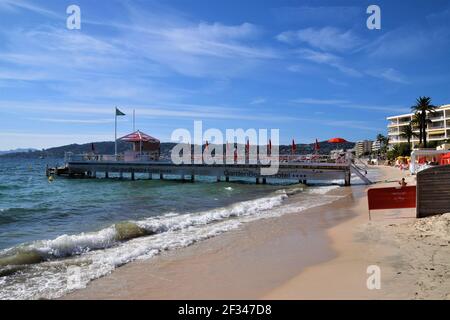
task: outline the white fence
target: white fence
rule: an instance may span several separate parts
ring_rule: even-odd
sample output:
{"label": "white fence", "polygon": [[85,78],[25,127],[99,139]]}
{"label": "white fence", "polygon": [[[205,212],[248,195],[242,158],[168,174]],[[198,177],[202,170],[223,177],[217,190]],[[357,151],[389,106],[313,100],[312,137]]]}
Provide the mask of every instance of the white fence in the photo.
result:
{"label": "white fence", "polygon": [[[349,158],[344,155],[340,157],[334,157],[332,158],[328,155],[272,155],[247,155],[242,156],[236,155],[223,155],[223,163],[230,164],[250,164],[254,163],[259,164],[266,164],[273,163],[277,161],[281,163],[330,163],[345,164],[349,162]],[[170,160],[156,160],[154,155],[135,153],[129,153],[114,155],[104,155],[91,153],[79,154],[74,154],[68,151],[65,155],[65,162],[92,162],[96,163],[107,162],[125,162],[129,163],[150,162],[170,162]],[[192,156],[191,159],[192,163],[196,164],[209,163],[202,155],[198,156]]]}

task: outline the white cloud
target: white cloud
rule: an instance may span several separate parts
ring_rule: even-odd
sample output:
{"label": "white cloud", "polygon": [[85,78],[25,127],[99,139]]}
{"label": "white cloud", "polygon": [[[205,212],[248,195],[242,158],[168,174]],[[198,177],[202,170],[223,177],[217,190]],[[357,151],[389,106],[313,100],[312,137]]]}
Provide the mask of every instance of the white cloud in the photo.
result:
{"label": "white cloud", "polygon": [[90,134],[82,134],[78,133],[74,134],[69,134],[62,132],[49,133],[35,132],[22,132],[4,131],[0,133],[0,137],[2,137],[0,144],[0,149],[6,150],[20,148],[38,148],[36,149],[47,148],[76,143],[82,144],[83,143],[88,143],[94,141],[110,141],[114,139],[112,134],[98,134],[94,133]]}
{"label": "white cloud", "polygon": [[[292,118],[272,113],[265,113],[256,115],[243,109],[223,106],[183,104],[168,103],[166,104],[153,104],[149,105],[135,104],[131,107],[121,106],[121,110],[127,114],[131,114],[133,108],[140,117],[146,117],[163,119],[198,120],[214,119],[219,120],[241,120],[264,121],[268,119],[279,122],[292,120]],[[19,110],[19,114],[26,113],[37,113],[41,114],[42,112],[64,114],[109,115],[113,114],[114,110],[113,105],[104,104],[68,103],[61,103],[44,101],[36,102],[28,102],[0,101],[0,109],[11,110],[9,111]],[[73,119],[67,117],[63,119]]]}
{"label": "white cloud", "polygon": [[365,104],[355,103],[349,100],[341,99],[328,99],[306,98],[300,98],[289,101],[292,103],[299,105],[305,106],[309,105],[320,106],[331,106],[339,108],[357,109],[362,110],[380,112],[385,112],[392,113],[393,110],[397,110],[399,112],[406,112],[410,110],[401,105],[369,105]]}
{"label": "white cloud", "polygon": [[306,43],[312,47],[320,49],[324,51],[347,51],[355,48],[361,45],[363,41],[351,30],[343,31],[337,28],[332,27],[316,28],[308,28],[295,31],[286,31],[278,35],[277,39],[282,42],[293,44]]}
{"label": "white cloud", "polygon": [[43,7],[33,4],[27,1],[21,0],[1,0],[0,3],[0,10],[4,10],[12,12],[15,12],[19,10],[25,10],[33,12],[42,15],[55,18],[64,18],[64,15],[59,15],[56,13]]}
{"label": "white cloud", "polygon": [[137,50],[144,57],[160,64],[178,73],[189,76],[198,77],[205,77],[226,78],[230,76],[239,75],[242,71],[246,72],[256,67],[261,60],[278,58],[278,53],[272,49],[253,44],[259,33],[256,26],[247,23],[231,26],[214,23],[210,24],[204,23],[194,25],[190,24],[173,27],[150,26],[151,31],[142,32],[140,27],[133,28],[129,37],[128,44],[132,50]]}
{"label": "white cloud", "polygon": [[324,99],[306,98],[302,98],[300,99],[296,99],[291,101],[293,102],[301,104],[323,105],[327,105],[346,104],[350,102],[348,100],[336,99]]}
{"label": "white cloud", "polygon": [[374,77],[386,80],[393,82],[404,84],[408,84],[409,82],[403,74],[396,70],[392,68],[386,68],[384,69],[368,71],[368,75],[369,74]]}
{"label": "white cloud", "polygon": [[339,86],[348,86],[350,85],[346,82],[334,79],[335,78],[327,78],[327,81],[332,84]]}
{"label": "white cloud", "polygon": [[41,80],[48,79],[48,76],[43,72],[31,72],[27,71],[9,70],[0,70],[0,80],[4,80],[25,81],[37,81]]}
{"label": "white cloud", "polygon": [[[103,124],[114,123],[115,120],[111,118],[109,119],[72,119],[52,118],[31,118],[31,120],[41,121],[42,122],[55,123],[76,124]],[[117,120],[119,121],[124,122],[128,121],[121,118]]]}
{"label": "white cloud", "polygon": [[305,6],[287,7],[282,7],[273,10],[275,15],[281,22],[293,22],[297,23],[302,22],[308,25],[319,25],[325,22],[332,22],[336,24],[352,24],[360,18],[362,23],[366,20],[365,9],[361,6],[333,6],[329,5],[325,6],[313,6],[303,5]]}
{"label": "white cloud", "polygon": [[319,64],[324,64],[334,68],[349,76],[354,77],[361,77],[362,73],[355,69],[350,67],[346,66],[343,61],[340,57],[331,53],[317,51],[309,49],[298,49],[299,57]]}
{"label": "white cloud", "polygon": [[429,20],[429,27],[422,27],[415,25],[408,25],[386,32],[385,34],[363,48],[366,53],[373,58],[377,58],[384,61],[387,59],[407,61],[415,60],[424,58],[429,59],[434,56],[443,52],[448,52],[449,46],[448,39],[450,35],[450,29],[448,26],[448,18],[445,23],[438,23],[439,20],[435,20],[436,24]]}
{"label": "white cloud", "polygon": [[250,104],[253,105],[263,104],[266,103],[267,99],[266,98],[258,97],[260,98],[256,98],[251,101]]}

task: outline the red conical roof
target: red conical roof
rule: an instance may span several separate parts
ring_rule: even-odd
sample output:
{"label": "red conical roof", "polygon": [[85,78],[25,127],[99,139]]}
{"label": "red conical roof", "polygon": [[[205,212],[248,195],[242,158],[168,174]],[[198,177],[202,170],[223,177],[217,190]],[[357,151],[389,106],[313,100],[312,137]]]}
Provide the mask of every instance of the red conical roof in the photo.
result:
{"label": "red conical roof", "polygon": [[120,138],[119,140],[129,142],[148,142],[157,143],[161,142],[157,139],[138,130],[125,136]]}

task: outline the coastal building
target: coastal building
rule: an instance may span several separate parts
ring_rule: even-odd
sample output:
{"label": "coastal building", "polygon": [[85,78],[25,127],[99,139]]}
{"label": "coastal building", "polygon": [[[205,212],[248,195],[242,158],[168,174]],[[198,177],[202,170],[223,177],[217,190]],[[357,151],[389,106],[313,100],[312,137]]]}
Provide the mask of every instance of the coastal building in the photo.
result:
{"label": "coastal building", "polygon": [[[427,128],[427,141],[441,141],[450,138],[450,104],[439,107],[436,112],[428,117],[430,121]],[[389,145],[391,146],[402,143],[406,143],[407,139],[401,136],[402,128],[411,123],[414,113],[409,113],[407,114],[392,116],[387,118],[388,122],[387,129],[388,129]],[[419,142],[419,137],[413,137],[411,141],[412,146],[416,146]],[[419,135],[419,129],[417,126],[413,126],[414,131]]]}
{"label": "coastal building", "polygon": [[384,144],[380,141],[379,140],[375,140],[374,142],[373,140],[372,147],[372,152],[377,153],[380,151]]}
{"label": "coastal building", "polygon": [[364,155],[372,152],[372,149],[373,141],[368,140],[364,140],[362,141],[357,141],[355,146],[356,154],[357,157],[360,157]]}

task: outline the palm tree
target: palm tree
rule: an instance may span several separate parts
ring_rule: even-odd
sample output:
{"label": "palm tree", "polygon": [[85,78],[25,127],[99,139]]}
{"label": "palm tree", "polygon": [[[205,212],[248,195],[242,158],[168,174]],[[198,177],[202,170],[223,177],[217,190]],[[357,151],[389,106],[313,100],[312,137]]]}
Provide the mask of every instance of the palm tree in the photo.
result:
{"label": "palm tree", "polygon": [[418,114],[420,119],[419,128],[421,132],[424,149],[427,145],[427,135],[426,131],[428,122],[427,114],[429,113],[434,114],[437,107],[431,104],[431,98],[429,97],[422,96],[417,99],[416,100],[416,104],[413,106],[411,108],[414,113]]}
{"label": "palm tree", "polygon": [[402,127],[401,129],[400,136],[406,138],[409,146],[411,145],[411,140],[413,137],[417,137],[417,133],[414,132],[412,124],[411,123],[407,125]]}
{"label": "palm tree", "polygon": [[376,142],[377,141],[381,142],[384,141],[385,137],[384,135],[380,134],[378,134],[376,138]]}
{"label": "palm tree", "polygon": [[381,134],[378,134],[376,138],[376,141],[380,143],[380,148],[379,153],[386,153],[387,149],[387,146],[389,142],[389,137],[387,137]]}
{"label": "palm tree", "polygon": [[385,156],[388,150],[388,147],[390,139],[390,137],[388,136],[386,137],[384,137],[382,148],[382,152]]}
{"label": "palm tree", "polygon": [[419,113],[415,113],[410,123],[413,127],[413,128],[417,126],[419,129],[419,135],[418,133],[419,141],[419,145],[423,144],[422,143],[423,137],[422,133],[422,129],[421,118]]}

